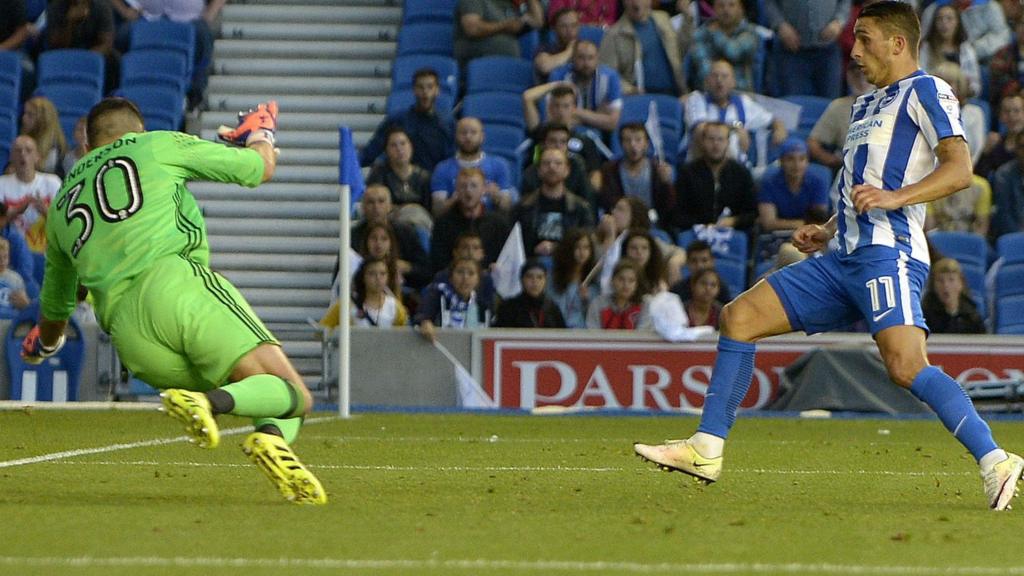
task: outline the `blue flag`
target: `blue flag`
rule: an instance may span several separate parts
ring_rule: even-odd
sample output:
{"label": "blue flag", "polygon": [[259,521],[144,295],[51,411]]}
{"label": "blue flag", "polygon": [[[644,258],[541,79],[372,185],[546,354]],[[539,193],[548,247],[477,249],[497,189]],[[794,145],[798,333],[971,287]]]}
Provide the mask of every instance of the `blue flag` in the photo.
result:
{"label": "blue flag", "polygon": [[359,201],[365,190],[365,186],[358,160],[357,152],[353,142],[351,130],[348,126],[339,126],[339,148],[340,152],[339,169],[339,185],[350,185],[350,209]]}

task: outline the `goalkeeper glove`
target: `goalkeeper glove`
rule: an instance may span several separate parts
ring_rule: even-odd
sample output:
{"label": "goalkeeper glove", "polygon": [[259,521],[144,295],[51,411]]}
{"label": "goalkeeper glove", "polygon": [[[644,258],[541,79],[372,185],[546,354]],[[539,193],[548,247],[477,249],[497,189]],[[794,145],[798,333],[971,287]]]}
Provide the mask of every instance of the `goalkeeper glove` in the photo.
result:
{"label": "goalkeeper glove", "polygon": [[225,142],[239,146],[246,146],[258,142],[267,142],[274,147],[276,139],[275,135],[277,124],[278,107],[276,101],[260,103],[257,107],[246,112],[238,112],[238,127],[232,128],[223,125],[218,128],[218,137]]}
{"label": "goalkeeper glove", "polygon": [[40,329],[38,325],[32,328],[26,336],[22,343],[21,356],[26,363],[35,365],[40,363],[45,359],[58,353],[65,343],[65,336],[61,334],[57,343],[52,347],[45,346],[40,337]]}

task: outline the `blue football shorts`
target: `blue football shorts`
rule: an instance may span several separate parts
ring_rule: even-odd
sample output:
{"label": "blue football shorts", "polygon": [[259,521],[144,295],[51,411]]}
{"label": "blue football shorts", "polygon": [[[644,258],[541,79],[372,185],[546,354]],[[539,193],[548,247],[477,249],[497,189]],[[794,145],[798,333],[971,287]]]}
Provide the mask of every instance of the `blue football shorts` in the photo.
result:
{"label": "blue football shorts", "polygon": [[844,328],[861,319],[865,320],[872,335],[888,327],[902,325],[915,325],[928,332],[921,307],[921,297],[928,275],[928,265],[911,258],[904,252],[885,246],[869,246],[857,250],[853,255],[843,256],[834,251],[820,257],[807,259],[784,268],[768,276],[767,280],[781,301],[793,330],[814,334]]}

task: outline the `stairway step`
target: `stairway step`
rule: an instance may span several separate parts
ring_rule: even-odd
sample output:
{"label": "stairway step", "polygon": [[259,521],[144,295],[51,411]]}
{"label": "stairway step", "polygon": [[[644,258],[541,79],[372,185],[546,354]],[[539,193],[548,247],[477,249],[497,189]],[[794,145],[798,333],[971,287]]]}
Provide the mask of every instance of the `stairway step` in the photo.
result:
{"label": "stairway step", "polygon": [[322,314],[330,304],[330,287],[319,289],[274,289],[266,288],[248,289],[243,291],[244,296],[251,306],[284,307],[313,307],[320,306]]}
{"label": "stairway step", "polygon": [[[300,148],[319,148],[324,149],[337,148],[339,137],[337,127],[331,129],[316,131],[306,131],[284,130],[280,131],[277,136],[277,143],[283,154],[287,154],[288,149],[293,147]],[[354,144],[358,147],[365,145],[372,136],[372,131],[352,131]],[[201,138],[212,140],[216,137],[216,131],[212,129],[202,129]],[[334,181],[336,181],[337,174],[335,169]],[[321,179],[315,182],[323,182]]]}
{"label": "stairway step", "polygon": [[[272,182],[262,184],[255,189],[235,185],[205,182],[194,182],[188,186],[193,195],[201,202],[205,200],[250,200],[259,199],[268,201],[281,202],[315,201],[326,202],[337,201],[340,197],[337,184],[298,183],[290,183],[284,184]],[[288,156],[308,151],[306,149],[294,149],[288,151]],[[314,149],[307,149],[311,152],[321,152]]]}
{"label": "stairway step", "polygon": [[332,284],[332,280],[329,273],[295,272],[284,272],[266,271],[252,272],[243,270],[225,271],[224,276],[234,285],[242,290],[254,288],[303,289],[329,289]]}
{"label": "stairway step", "polygon": [[229,252],[257,254],[261,253],[288,254],[338,254],[339,239],[329,237],[294,237],[245,235],[243,236],[209,236],[209,243],[211,250],[218,252]]}
{"label": "stairway step", "polygon": [[305,321],[306,318],[312,318],[317,319],[321,317],[326,310],[328,302],[324,301],[321,306],[313,304],[294,306],[253,306],[253,309],[259,318],[265,322],[272,322]]}
{"label": "stairway step", "polygon": [[234,114],[241,110],[247,110],[256,103],[270,99],[276,99],[282,113],[296,112],[348,114],[376,114],[382,120],[386,109],[386,95],[345,97],[313,96],[287,94],[279,95],[268,91],[263,93],[256,92],[241,94],[209,94],[208,98],[210,110],[230,112]]}
{"label": "stairway step", "polygon": [[349,3],[340,6],[338,0],[312,0],[308,1],[296,0],[249,0],[244,4],[227,4],[222,11],[222,22],[277,22],[304,23],[308,22],[348,24],[400,23],[402,11],[398,6],[400,2],[391,2],[392,6],[386,6],[387,2],[380,0],[367,0],[361,3]]}
{"label": "stairway step", "polygon": [[[361,114],[340,114],[334,113],[290,111],[286,108],[282,107],[279,101],[279,129],[283,132],[289,130],[323,130],[331,128],[336,130],[341,125],[345,125],[356,131],[374,131],[382,119],[380,115],[367,113]],[[202,128],[216,129],[219,125],[233,125],[237,120],[237,112],[223,111],[207,111],[202,116]]]}
{"label": "stairway step", "polygon": [[308,60],[299,60],[283,58],[250,59],[236,58],[222,58],[214,63],[214,73],[220,75],[258,75],[281,76],[327,76],[388,78],[391,74],[391,63],[385,60],[312,59]]}
{"label": "stairway step", "polygon": [[[280,219],[332,219],[336,220],[339,216],[339,202],[311,202],[291,203],[269,202],[262,200],[209,200],[199,203],[205,218],[213,218],[222,217]],[[273,226],[273,224],[264,223],[264,226]],[[250,232],[261,232],[253,228]]]}
{"label": "stairway step", "polygon": [[331,220],[325,219],[310,220],[292,219],[276,219],[257,223],[250,218],[205,217],[208,235],[239,235],[259,233],[270,230],[279,235],[314,237],[327,237],[336,238],[340,236],[340,225],[336,218]]}
{"label": "stairway step", "polygon": [[318,341],[313,340],[303,341],[292,340],[290,341],[282,342],[282,347],[284,351],[289,357],[304,358],[315,358],[319,359],[321,356],[322,344]]}
{"label": "stairway step", "polygon": [[214,52],[214,60],[229,57],[272,58],[314,58],[359,60],[376,59],[393,59],[396,47],[396,42],[341,42],[319,41],[277,41],[221,39],[216,41]]}
{"label": "stairway step", "polygon": [[342,24],[309,19],[298,24],[293,22],[266,21],[254,22],[225,21],[222,25],[222,38],[241,40],[266,40],[354,42],[377,41],[393,42],[397,40],[397,25],[372,23],[355,24],[349,23]]}
{"label": "stairway step", "polygon": [[269,92],[279,94],[299,94],[308,95],[325,94],[335,96],[357,95],[370,96],[385,94],[390,90],[390,80],[386,78],[342,78],[326,76],[322,77],[266,76],[249,77],[214,76],[210,78],[209,89],[216,94],[230,93]]}
{"label": "stairway step", "polygon": [[329,273],[333,271],[337,255],[319,255],[297,254],[284,255],[221,253],[214,252],[211,255],[211,267],[218,270],[277,271],[324,272]]}

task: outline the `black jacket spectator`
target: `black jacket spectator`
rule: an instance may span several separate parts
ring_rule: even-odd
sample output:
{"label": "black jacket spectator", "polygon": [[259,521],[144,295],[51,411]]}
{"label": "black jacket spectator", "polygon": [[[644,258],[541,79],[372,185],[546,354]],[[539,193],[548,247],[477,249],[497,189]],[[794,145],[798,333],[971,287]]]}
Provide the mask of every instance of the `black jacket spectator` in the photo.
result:
{"label": "black jacket spectator", "polygon": [[967,295],[961,294],[957,313],[953,316],[947,312],[944,305],[935,293],[927,292],[922,300],[922,310],[931,333],[978,334],[986,333],[985,325],[974,302]]}
{"label": "black jacket spectator", "polygon": [[375,163],[366,179],[366,184],[382,184],[388,188],[391,193],[392,204],[399,205],[413,203],[422,205],[427,211],[431,210],[430,172],[417,165],[413,167],[413,171],[408,181],[403,181],[399,175],[394,172],[387,161]]}
{"label": "black jacket spectator", "polygon": [[[518,221],[522,227],[524,246],[527,256],[533,255],[536,245],[545,240],[560,242],[563,232],[575,227],[590,228],[594,226],[594,217],[589,204],[582,198],[569,192],[557,200],[546,199],[539,191],[535,191],[524,198],[515,211],[514,221]],[[550,214],[559,214],[554,219]]]}
{"label": "black jacket spectator", "polygon": [[[677,202],[676,190],[670,185],[663,182],[657,175],[657,166],[654,162],[649,160],[650,172],[652,206],[658,214],[658,227],[668,230],[677,226],[676,220],[677,216],[675,210]],[[620,166],[624,160],[618,159],[604,164],[601,169],[601,189],[598,195],[598,204],[606,213],[610,213],[619,199],[625,195],[621,175]]]}
{"label": "black jacket spectator", "polygon": [[750,173],[743,165],[732,159],[727,159],[722,167],[717,181],[707,163],[699,158],[686,164],[677,172],[676,185],[678,213],[677,221],[680,228],[686,230],[697,224],[715,224],[727,207],[732,217],[736,218],[735,229],[748,230],[755,222],[757,215],[757,204],[753,179]]}
{"label": "black jacket spectator", "polygon": [[558,306],[548,297],[542,293],[541,298],[534,298],[523,292],[518,295],[501,303],[497,311],[494,327],[521,328],[565,328],[565,321]]}
{"label": "black jacket spectator", "polygon": [[419,111],[414,104],[409,109],[388,118],[378,126],[371,139],[360,152],[360,166],[368,166],[383,154],[388,132],[393,126],[401,126],[408,135],[413,146],[412,163],[422,167],[429,172],[441,161],[454,155],[454,120],[450,113],[434,110],[427,112]]}
{"label": "black jacket spectator", "polygon": [[499,213],[483,210],[474,218],[467,218],[457,205],[437,218],[432,232],[430,254],[432,266],[435,272],[448,266],[457,237],[463,232],[472,230],[479,234],[484,245],[485,259],[481,264],[485,268],[497,259],[508,235],[510,227],[505,217]]}

